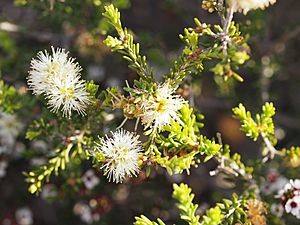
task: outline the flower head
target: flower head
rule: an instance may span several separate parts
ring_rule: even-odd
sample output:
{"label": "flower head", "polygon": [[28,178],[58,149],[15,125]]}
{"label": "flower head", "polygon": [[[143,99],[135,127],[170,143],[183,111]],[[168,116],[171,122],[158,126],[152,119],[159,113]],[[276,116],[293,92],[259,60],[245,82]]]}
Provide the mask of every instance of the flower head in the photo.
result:
{"label": "flower head", "polygon": [[85,186],[88,190],[91,190],[92,189],[100,183],[100,179],[96,176],[94,170],[88,170],[88,172],[87,170],[83,176],[82,175],[82,180]]}
{"label": "flower head", "polygon": [[273,214],[279,217],[282,217],[283,213],[284,213],[284,209],[282,205],[281,204],[277,204],[273,203],[270,208],[270,210],[272,213]]}
{"label": "flower head", "polygon": [[279,191],[280,190],[285,186],[288,181],[288,179],[279,174],[277,170],[273,169],[270,169],[266,175],[266,181],[262,184],[260,188],[263,193],[267,195],[272,194]]}
{"label": "flower head", "polygon": [[[12,147],[15,143],[16,139],[19,134],[19,133],[23,127],[23,124],[17,119],[16,115],[12,114],[9,114],[5,112],[1,111],[1,108],[0,111],[0,143],[3,147],[3,151],[8,148]],[[1,149],[0,152],[1,154]]]}
{"label": "flower head", "polygon": [[244,14],[248,14],[246,13],[251,10],[255,10],[259,8],[264,9],[270,5],[275,3],[277,1],[275,0],[229,0],[229,3],[231,7],[233,7],[235,12],[240,11],[241,13],[241,10]]}
{"label": "flower head", "polygon": [[247,216],[249,221],[254,225],[267,225],[266,220],[265,213],[266,215],[266,210],[263,203],[260,201],[256,199],[252,199],[247,201]]}
{"label": "flower head", "polygon": [[294,179],[296,180],[290,180],[290,182],[285,185],[283,189],[279,191],[278,195],[275,197],[280,197],[285,210],[288,213],[290,213],[299,219],[300,219],[300,180],[298,179]]}
{"label": "flower head", "polygon": [[185,101],[182,97],[178,95],[174,95],[175,89],[171,87],[169,83],[167,82],[159,85],[155,93],[148,98],[143,105],[144,112],[141,118],[142,119],[142,123],[146,125],[146,127],[153,127],[155,131],[156,129],[160,130],[164,126],[170,124],[171,120],[175,120],[180,122],[177,112],[179,110],[182,108]]}
{"label": "flower head", "polygon": [[64,49],[54,49],[52,46],[52,56],[47,51],[38,53],[36,59],[32,59],[31,64],[31,70],[29,71],[28,82],[29,87],[33,90],[33,93],[39,95],[44,94],[52,111],[56,112],[61,108],[63,112],[63,116],[70,117],[73,109],[84,116],[86,105],[90,102],[88,94],[85,87],[85,81],[81,80],[80,71],[82,70],[78,63],[74,63],[75,59],[68,57],[68,52],[66,53]]}
{"label": "flower head", "polygon": [[72,109],[83,115],[85,114],[85,106],[90,102],[89,97],[86,91],[85,87],[85,83],[82,79],[81,81],[79,76],[68,76],[64,76],[64,80],[59,77],[54,77],[53,82],[54,84],[51,89],[47,95],[48,103],[53,112],[58,112],[59,109],[62,109],[63,115],[69,118],[71,117]]}
{"label": "flower head", "polygon": [[124,130],[120,129],[112,133],[112,137],[100,138],[100,142],[96,142],[96,150],[100,152],[104,157],[106,162],[102,167],[104,170],[104,174],[108,176],[109,181],[113,180],[111,181],[118,183],[123,181],[125,177],[134,175],[136,176],[139,171],[138,161],[142,150],[141,142],[138,140],[139,136]]}
{"label": "flower head", "polygon": [[6,169],[8,166],[8,162],[3,160],[1,160],[0,163],[0,178],[1,178],[5,177],[6,173]]}
{"label": "flower head", "polygon": [[287,213],[290,213],[295,216],[299,219],[300,219],[300,196],[298,195],[296,196],[295,196],[287,201],[285,205],[285,209]]}
{"label": "flower head", "polygon": [[27,207],[23,207],[18,209],[17,209],[15,213],[16,220],[18,224],[23,225],[29,225],[33,224],[34,220],[33,222],[33,214],[31,210]]}

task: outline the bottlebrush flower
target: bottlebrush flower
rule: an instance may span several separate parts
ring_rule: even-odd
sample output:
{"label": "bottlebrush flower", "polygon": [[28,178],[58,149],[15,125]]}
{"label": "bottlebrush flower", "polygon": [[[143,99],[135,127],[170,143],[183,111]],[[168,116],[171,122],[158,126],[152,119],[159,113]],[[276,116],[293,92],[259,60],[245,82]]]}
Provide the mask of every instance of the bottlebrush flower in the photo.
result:
{"label": "bottlebrush flower", "polygon": [[85,111],[86,105],[90,102],[88,94],[85,88],[85,82],[82,80],[80,80],[80,77],[74,74],[66,75],[62,77],[55,77],[53,80],[54,84],[49,92],[46,97],[48,100],[48,104],[53,112],[57,113],[60,108],[63,112],[63,116],[70,118],[73,110],[82,115],[85,115]]}
{"label": "bottlebrush flower", "polygon": [[168,82],[166,82],[160,85],[159,85],[155,93],[146,100],[143,104],[144,112],[142,116],[141,115],[142,123],[147,127],[153,127],[155,131],[156,129],[160,130],[164,126],[170,124],[171,120],[181,121],[180,120],[176,112],[182,108],[185,101],[182,97],[178,95],[174,95],[175,89],[172,88]]}
{"label": "bottlebrush flower", "polygon": [[37,53],[37,59],[32,59],[31,64],[31,70],[29,71],[28,84],[33,93],[37,95],[44,94],[52,111],[56,112],[61,108],[63,112],[63,116],[70,117],[73,110],[77,111],[77,113],[84,115],[86,106],[90,103],[89,97],[85,85],[85,81],[81,80],[80,71],[82,70],[78,63],[74,63],[75,59],[68,57],[68,52],[66,53],[64,49],[55,49],[51,46],[52,52],[52,56],[46,51]]}
{"label": "bottlebrush flower", "polygon": [[138,161],[141,154],[142,150],[141,142],[138,140],[139,136],[124,130],[120,129],[115,132],[111,132],[113,137],[100,138],[98,143],[96,141],[96,150],[101,152],[104,156],[106,163],[100,168],[104,169],[104,174],[108,176],[109,181],[113,180],[111,181],[118,183],[123,181],[125,177],[134,175],[136,176],[139,171]]}
{"label": "bottlebrush flower", "polygon": [[275,0],[230,0],[229,3],[231,7],[233,7],[235,12],[239,11],[245,13],[243,14],[247,14],[247,12],[251,10],[255,10],[259,8],[264,9],[270,5],[275,3],[277,1]]}

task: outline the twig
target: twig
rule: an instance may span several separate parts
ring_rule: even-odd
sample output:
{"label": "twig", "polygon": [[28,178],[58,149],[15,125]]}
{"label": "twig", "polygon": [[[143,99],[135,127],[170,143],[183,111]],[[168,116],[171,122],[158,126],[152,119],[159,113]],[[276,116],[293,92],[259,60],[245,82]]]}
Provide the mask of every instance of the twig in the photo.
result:
{"label": "twig", "polygon": [[[277,150],[273,145],[265,133],[261,133],[261,136],[268,149],[269,152],[269,159],[272,159],[277,155],[284,156],[284,153]],[[268,159],[268,158],[267,158],[262,161],[267,161]]]}
{"label": "twig", "polygon": [[233,17],[234,12],[234,8],[232,5],[228,10],[226,19],[225,20],[223,28],[222,40],[223,52],[225,54],[227,54],[227,48],[228,44],[230,41],[230,39],[228,35],[229,30]]}

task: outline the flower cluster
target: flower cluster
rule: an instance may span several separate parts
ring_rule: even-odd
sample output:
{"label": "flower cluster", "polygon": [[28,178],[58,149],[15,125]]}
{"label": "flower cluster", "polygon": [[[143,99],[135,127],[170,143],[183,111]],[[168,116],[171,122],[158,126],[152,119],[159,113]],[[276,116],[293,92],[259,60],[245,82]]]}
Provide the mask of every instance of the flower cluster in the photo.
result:
{"label": "flower cluster", "polygon": [[263,194],[267,195],[276,193],[283,188],[288,181],[288,179],[278,173],[278,171],[274,169],[271,169],[267,172],[266,177],[266,181],[261,185],[260,190],[261,190]]}
{"label": "flower cluster", "polygon": [[81,202],[77,203],[76,203],[73,209],[75,215],[78,215],[83,222],[89,224],[91,224],[100,220],[100,215],[97,213],[93,213],[93,212],[91,208],[88,204]]}
{"label": "flower cluster", "polygon": [[100,179],[96,176],[94,170],[90,170],[86,171],[84,175],[81,177],[83,178],[81,178],[85,186],[88,190],[91,190],[92,189],[100,183]]}
{"label": "flower cluster", "polygon": [[266,219],[265,215],[267,212],[263,202],[260,201],[256,199],[252,199],[247,201],[247,206],[246,204],[247,210],[247,215],[249,222],[254,225],[266,225]]}
{"label": "flower cluster", "polygon": [[[171,123],[172,119],[173,120],[180,122],[180,119],[177,113],[177,111],[181,109],[186,101],[179,95],[174,94],[175,90],[176,89],[172,88],[168,81],[158,85],[156,89],[153,93],[148,93],[142,92],[142,97],[133,97],[131,96],[127,98],[123,97],[123,96],[115,102],[114,103],[114,108],[122,108],[124,112],[125,117],[129,119],[134,118],[141,119],[142,123],[146,129],[150,127],[155,131],[159,131],[165,126]],[[133,89],[134,92],[141,94],[138,90]]]}
{"label": "flower cluster", "polygon": [[3,153],[8,153],[9,149],[11,149],[15,143],[16,139],[20,132],[23,127],[22,123],[18,121],[17,117],[13,114],[9,114],[0,110],[0,154]]}
{"label": "flower cluster", "polygon": [[294,179],[296,180],[290,180],[290,182],[286,184],[284,188],[279,192],[278,197],[280,197],[286,212],[291,214],[300,219],[300,180],[298,179]]}
{"label": "flower cluster", "polygon": [[15,215],[16,220],[17,224],[22,225],[32,225],[34,221],[33,220],[33,214],[30,208],[26,207],[22,207],[24,208],[20,208],[16,210]]}
{"label": "flower cluster", "polygon": [[112,207],[110,199],[107,196],[103,195],[102,196],[98,196],[89,200],[88,202],[78,202],[74,205],[73,210],[74,214],[80,217],[81,221],[87,224],[94,224],[98,222],[101,218],[104,215],[110,211]]}
{"label": "flower cluster", "polygon": [[68,57],[68,52],[66,53],[64,49],[55,49],[52,46],[52,56],[47,51],[43,52],[42,51],[37,54],[37,59],[32,59],[31,64],[31,70],[29,71],[28,84],[33,93],[37,95],[43,94],[48,101],[49,106],[53,112],[58,112],[59,108],[63,111],[63,116],[70,118],[73,110],[84,116],[86,107],[90,102],[89,96],[86,90],[86,86],[85,81],[81,79],[80,72],[82,70],[78,63],[74,63],[75,59]]}
{"label": "flower cluster", "polygon": [[247,12],[251,10],[255,10],[259,8],[264,9],[270,5],[275,3],[277,1],[275,0],[230,0],[229,3],[232,8],[233,6],[233,8],[235,12],[239,11],[245,13],[243,14],[247,14]]}
{"label": "flower cluster", "polygon": [[170,124],[171,120],[180,121],[176,111],[180,110],[185,102],[183,98],[178,95],[174,95],[175,89],[171,87],[169,83],[165,82],[159,86],[154,94],[148,97],[143,104],[144,112],[141,118],[143,123],[146,127],[153,127],[155,131],[156,129],[160,130],[164,126]]}
{"label": "flower cluster", "polygon": [[139,136],[119,128],[116,132],[112,132],[112,137],[100,138],[98,142],[96,142],[96,151],[103,155],[106,161],[102,167],[104,170],[104,174],[108,176],[109,181],[113,180],[111,181],[118,183],[123,181],[125,177],[135,175],[139,172],[139,167],[138,163],[142,150],[141,142],[138,140]]}
{"label": "flower cluster", "polygon": [[8,162],[4,160],[0,160],[0,179],[4,177],[5,177],[6,173],[6,170],[8,166]]}

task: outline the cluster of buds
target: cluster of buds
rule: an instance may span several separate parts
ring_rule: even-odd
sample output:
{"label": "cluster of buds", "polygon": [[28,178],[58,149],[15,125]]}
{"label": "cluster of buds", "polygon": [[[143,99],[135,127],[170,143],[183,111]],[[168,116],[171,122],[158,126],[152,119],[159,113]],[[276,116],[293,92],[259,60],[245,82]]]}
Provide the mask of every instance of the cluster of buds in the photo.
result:
{"label": "cluster of buds", "polygon": [[223,5],[223,1],[215,0],[203,0],[202,3],[202,7],[205,11],[206,10],[211,13],[215,11],[217,8],[218,12],[219,10]]}
{"label": "cluster of buds", "polygon": [[[156,90],[152,93],[143,92],[143,91],[136,96],[121,97],[117,97],[113,104],[114,108],[119,108],[123,109],[124,115],[127,119],[134,119],[132,118],[140,119],[145,128],[151,128],[155,131],[160,131],[162,127],[171,123],[171,119],[180,122],[180,120],[177,114],[177,111],[180,110],[185,102],[185,100],[179,95],[174,94],[175,90],[168,81],[163,83],[158,85]],[[137,92],[139,90],[134,90]]]}

